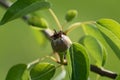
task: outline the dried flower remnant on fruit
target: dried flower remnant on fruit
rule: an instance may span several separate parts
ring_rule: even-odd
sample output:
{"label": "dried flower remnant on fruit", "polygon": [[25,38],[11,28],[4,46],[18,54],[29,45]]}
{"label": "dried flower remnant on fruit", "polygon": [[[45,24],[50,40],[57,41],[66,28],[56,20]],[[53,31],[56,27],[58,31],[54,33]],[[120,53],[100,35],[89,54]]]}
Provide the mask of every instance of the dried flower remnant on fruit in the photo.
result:
{"label": "dried flower remnant on fruit", "polygon": [[55,31],[53,35],[52,37],[51,35],[51,43],[52,47],[55,52],[65,52],[69,47],[70,49],[70,46],[72,43],[68,36],[66,36],[66,34],[64,32],[60,31],[58,33]]}

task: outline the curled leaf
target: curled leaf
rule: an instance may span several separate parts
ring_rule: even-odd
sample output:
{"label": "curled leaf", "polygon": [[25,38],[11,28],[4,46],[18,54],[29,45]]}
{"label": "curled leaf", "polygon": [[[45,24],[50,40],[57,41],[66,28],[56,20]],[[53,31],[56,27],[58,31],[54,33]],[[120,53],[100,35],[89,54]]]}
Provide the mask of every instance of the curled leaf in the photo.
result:
{"label": "curled leaf", "polygon": [[106,28],[101,26],[102,25],[97,24],[97,26],[101,32],[105,39],[108,44],[114,52],[119,59],[120,59],[120,53],[119,55],[120,49],[120,44],[117,43],[120,43],[120,39],[111,31],[107,29]]}
{"label": "curled leaf", "polygon": [[104,27],[109,30],[113,33],[120,39],[120,24],[114,20],[110,19],[101,19],[97,21],[97,24],[101,25],[101,27]]}

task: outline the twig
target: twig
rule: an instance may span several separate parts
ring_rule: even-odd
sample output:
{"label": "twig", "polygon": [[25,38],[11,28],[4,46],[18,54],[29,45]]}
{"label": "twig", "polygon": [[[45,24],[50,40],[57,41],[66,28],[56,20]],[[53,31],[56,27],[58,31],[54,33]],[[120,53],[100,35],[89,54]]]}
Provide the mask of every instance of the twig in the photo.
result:
{"label": "twig", "polygon": [[91,71],[96,73],[102,76],[104,76],[114,79],[117,77],[117,73],[103,69],[104,68],[100,68],[94,65],[90,65],[90,69]]}
{"label": "twig", "polygon": [[7,3],[6,0],[0,0],[0,5],[2,5],[2,7],[7,8],[11,5]]}
{"label": "twig", "polygon": [[[114,79],[117,77],[117,73],[106,70],[102,68],[100,68],[94,65],[90,65],[90,69],[91,71],[96,73],[102,76],[104,76]],[[51,30],[47,29],[48,30],[43,30],[43,32],[46,36],[49,40],[50,38],[50,37],[53,33]],[[4,0],[0,0],[0,5],[2,5],[2,7],[7,8],[11,5],[9,4]],[[27,22],[29,18],[26,16],[24,16],[23,19],[24,20]]]}

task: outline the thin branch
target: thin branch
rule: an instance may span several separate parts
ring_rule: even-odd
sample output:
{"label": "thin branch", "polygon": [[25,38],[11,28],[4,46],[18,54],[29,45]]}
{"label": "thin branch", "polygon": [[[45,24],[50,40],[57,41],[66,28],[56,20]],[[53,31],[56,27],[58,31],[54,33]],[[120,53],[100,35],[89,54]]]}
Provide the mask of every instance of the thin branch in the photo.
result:
{"label": "thin branch", "polygon": [[6,0],[0,0],[0,5],[5,8],[7,8],[11,5],[7,3]]}
{"label": "thin branch", "polygon": [[[94,65],[91,65],[90,68],[91,71],[96,73],[102,76],[104,76],[114,79],[117,77],[117,73],[106,70],[102,68],[100,68]],[[53,32],[49,29],[45,29],[47,30],[43,30],[43,32],[46,36],[49,40],[52,34],[53,36]],[[0,5],[2,5],[2,7],[7,8],[11,5],[9,4],[4,0],[0,0]],[[23,18],[24,22],[25,20],[27,23],[29,18],[26,16],[24,16]],[[60,26],[60,25],[59,24],[59,26]],[[39,61],[39,60],[38,59],[38,61]],[[37,62],[37,61],[36,60],[36,62]]]}
{"label": "thin branch", "polygon": [[104,76],[114,79],[117,77],[117,73],[103,69],[104,68],[100,68],[94,65],[90,65],[90,69],[91,71],[96,73],[102,76]]}

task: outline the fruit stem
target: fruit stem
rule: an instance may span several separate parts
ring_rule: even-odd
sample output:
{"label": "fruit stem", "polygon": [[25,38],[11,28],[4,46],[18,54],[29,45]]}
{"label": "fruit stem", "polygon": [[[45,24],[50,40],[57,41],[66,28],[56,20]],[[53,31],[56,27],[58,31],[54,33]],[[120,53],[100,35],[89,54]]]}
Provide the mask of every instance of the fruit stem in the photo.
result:
{"label": "fruit stem", "polygon": [[73,24],[70,25],[68,29],[64,31],[65,33],[66,34],[67,34],[78,27],[82,27],[82,25],[87,24],[91,24],[96,22],[93,21],[89,21],[85,22],[77,22]]}
{"label": "fruit stem", "polygon": [[82,23],[78,22],[73,24],[65,31],[64,31],[66,34],[70,32],[74,29],[82,25],[80,24]]}
{"label": "fruit stem", "polygon": [[60,23],[60,22],[52,9],[48,9],[55,21],[61,31],[62,31],[62,27]]}

